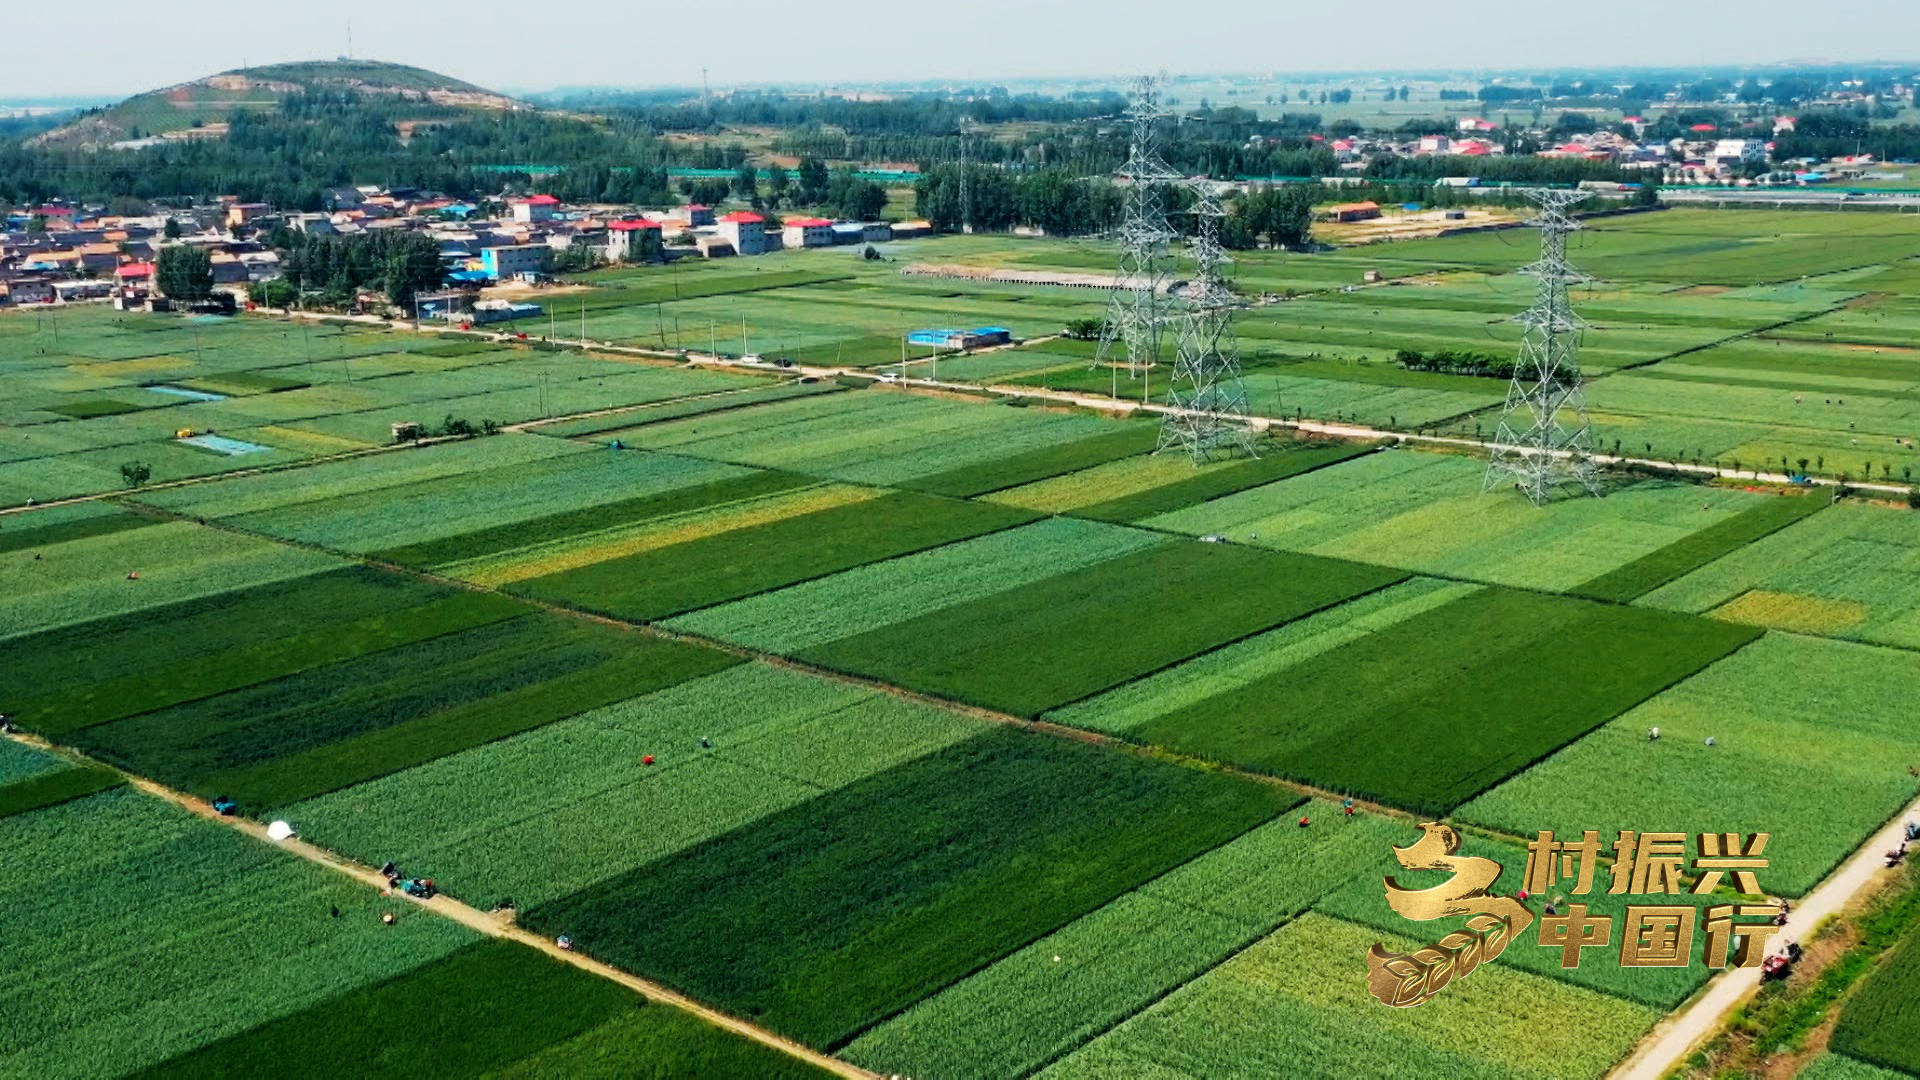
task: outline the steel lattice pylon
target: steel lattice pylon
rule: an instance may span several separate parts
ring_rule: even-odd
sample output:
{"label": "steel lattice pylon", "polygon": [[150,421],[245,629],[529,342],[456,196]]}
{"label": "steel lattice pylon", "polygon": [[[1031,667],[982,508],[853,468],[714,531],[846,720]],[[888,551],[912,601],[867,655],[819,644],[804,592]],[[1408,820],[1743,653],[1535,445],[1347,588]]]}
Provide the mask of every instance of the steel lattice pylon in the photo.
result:
{"label": "steel lattice pylon", "polygon": [[1597,470],[1591,455],[1591,435],[1577,361],[1578,334],[1586,324],[1572,311],[1569,289],[1588,278],[1571,267],[1566,258],[1567,237],[1580,226],[1567,211],[1587,196],[1578,190],[1534,189],[1525,194],[1540,207],[1531,224],[1541,231],[1541,257],[1519,272],[1537,278],[1535,303],[1514,319],[1525,328],[1520,353],[1495,437],[1484,487],[1489,491],[1510,483],[1537,505],[1544,505],[1559,488],[1576,485],[1595,495],[1600,494]]}
{"label": "steel lattice pylon", "polygon": [[1229,261],[1219,238],[1225,212],[1211,185],[1203,181],[1193,184],[1196,227],[1191,249],[1195,264],[1194,278],[1181,292],[1176,361],[1166,400],[1170,410],[1163,419],[1158,450],[1177,448],[1189,454],[1196,464],[1216,457],[1239,455],[1254,456],[1253,433],[1247,418],[1247,400],[1233,333],[1233,317],[1241,301],[1225,281],[1224,268]]}
{"label": "steel lattice pylon", "polygon": [[1131,125],[1129,160],[1114,174],[1126,187],[1124,219],[1118,231],[1121,253],[1116,283],[1093,366],[1114,361],[1116,345],[1124,349],[1130,373],[1137,376],[1158,361],[1168,305],[1166,291],[1171,279],[1170,244],[1177,236],[1167,222],[1167,193],[1169,185],[1180,178],[1158,157],[1158,127],[1165,117],[1154,78],[1142,75],[1133,81],[1126,115]]}

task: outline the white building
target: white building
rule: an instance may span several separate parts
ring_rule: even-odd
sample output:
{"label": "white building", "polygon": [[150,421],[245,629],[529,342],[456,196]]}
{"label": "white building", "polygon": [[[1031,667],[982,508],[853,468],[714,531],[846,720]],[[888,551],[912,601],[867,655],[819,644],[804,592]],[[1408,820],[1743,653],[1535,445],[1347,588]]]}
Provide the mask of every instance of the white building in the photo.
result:
{"label": "white building", "polygon": [[742,256],[763,254],[770,248],[765,230],[765,219],[762,215],[746,211],[738,211],[721,216],[716,223],[716,231],[733,248],[734,252]]}
{"label": "white building", "polygon": [[833,223],[828,219],[808,217],[795,217],[784,220],[782,232],[783,246],[790,249],[831,246],[835,241]]}

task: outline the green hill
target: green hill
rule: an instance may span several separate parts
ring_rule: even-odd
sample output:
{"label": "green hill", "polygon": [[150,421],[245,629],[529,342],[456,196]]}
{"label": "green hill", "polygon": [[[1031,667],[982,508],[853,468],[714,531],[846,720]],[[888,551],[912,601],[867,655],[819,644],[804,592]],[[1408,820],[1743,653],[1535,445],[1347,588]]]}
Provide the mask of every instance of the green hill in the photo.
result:
{"label": "green hill", "polygon": [[527,108],[523,103],[469,83],[415,67],[374,61],[345,59],[277,64],[230,71],[139,95],[105,109],[87,113],[74,122],[34,138],[33,145],[101,147],[136,139],[163,137],[218,137],[228,116],[237,109],[277,110],[289,95],[321,90],[417,101],[426,106],[501,110]]}

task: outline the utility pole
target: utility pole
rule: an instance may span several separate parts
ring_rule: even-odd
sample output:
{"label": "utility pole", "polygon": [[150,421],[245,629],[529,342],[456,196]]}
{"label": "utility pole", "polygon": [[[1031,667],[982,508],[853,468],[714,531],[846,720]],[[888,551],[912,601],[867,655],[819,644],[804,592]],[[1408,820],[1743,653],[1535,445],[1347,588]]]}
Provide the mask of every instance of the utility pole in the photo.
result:
{"label": "utility pole", "polygon": [[743,360],[750,356],[751,352],[748,342],[747,318],[743,314],[742,319],[742,353],[741,355]]}

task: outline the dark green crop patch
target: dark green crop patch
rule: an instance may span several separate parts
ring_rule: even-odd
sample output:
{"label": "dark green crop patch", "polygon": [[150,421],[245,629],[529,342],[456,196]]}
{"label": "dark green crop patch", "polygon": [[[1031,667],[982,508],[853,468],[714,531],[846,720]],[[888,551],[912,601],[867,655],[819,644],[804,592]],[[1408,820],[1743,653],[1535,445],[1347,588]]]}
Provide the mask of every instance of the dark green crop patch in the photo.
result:
{"label": "dark green crop patch", "polygon": [[1279,813],[1296,800],[1288,792],[1223,774],[1171,765],[1113,749],[1003,727],[842,788],[707,843],[525,913],[523,921],[545,933],[570,935],[586,952],[664,981],[813,1045],[830,1048],[986,964]]}
{"label": "dark green crop patch", "polygon": [[875,676],[926,692],[1027,716],[1071,702],[1240,638],[1406,578],[1403,572],[1309,556],[1178,538],[1137,553],[803,650],[800,657],[827,667]]}
{"label": "dark green crop patch", "polygon": [[940,498],[912,492],[896,492],[876,498],[717,534],[534,579],[513,587],[531,596],[621,618],[639,620],[661,619],[857,566],[996,531],[1036,519],[1039,515],[1021,509]]}
{"label": "dark green crop patch", "polygon": [[1143,741],[1427,813],[1445,813],[1558,748],[1760,636],[1760,630],[1696,617],[1491,587],[1161,717],[1129,733]]}

